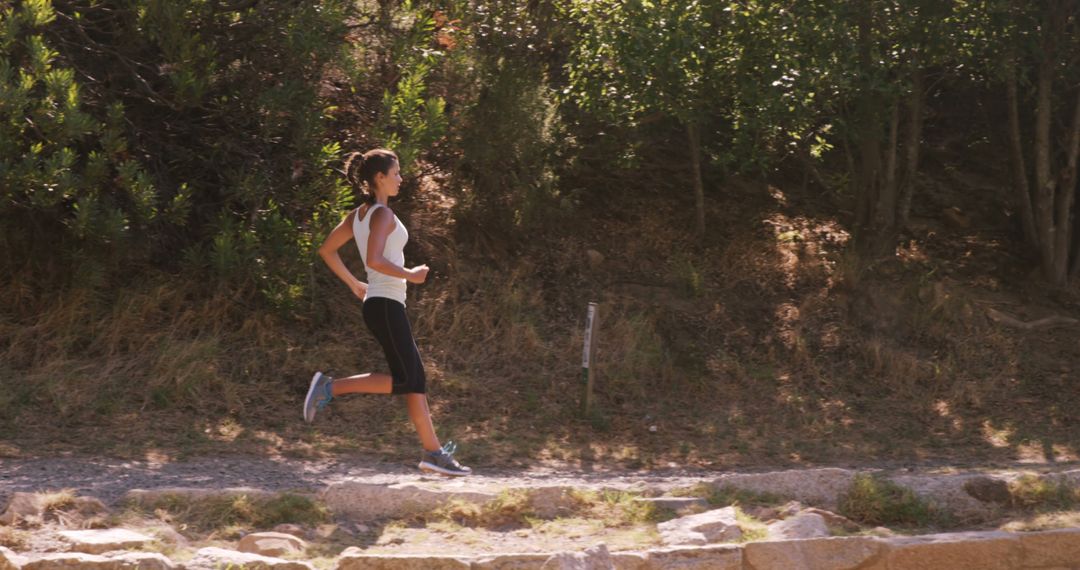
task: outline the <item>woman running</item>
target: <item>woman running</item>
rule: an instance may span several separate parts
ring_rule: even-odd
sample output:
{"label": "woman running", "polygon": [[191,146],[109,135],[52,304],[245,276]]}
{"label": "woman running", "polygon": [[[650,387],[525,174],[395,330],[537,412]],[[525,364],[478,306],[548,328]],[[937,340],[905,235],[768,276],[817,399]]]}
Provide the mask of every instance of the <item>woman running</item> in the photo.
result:
{"label": "woman running", "polygon": [[[345,163],[346,177],[360,195],[364,197],[366,203],[350,213],[329,235],[319,249],[319,254],[332,271],[363,301],[363,316],[365,323],[382,347],[391,373],[369,373],[334,379],[319,372],[314,373],[304,404],[304,419],[308,422],[336,396],[353,393],[404,394],[410,418],[417,431],[424,450],[418,468],[451,476],[466,476],[472,471],[452,458],[456,447],[451,441],[442,446],[435,434],[426,398],[425,373],[405,310],[406,281],[418,284],[425,282],[429,270],[426,265],[405,269],[403,250],[408,238],[408,231],[387,204],[390,197],[398,195],[401,182],[399,160],[394,152],[377,148],[363,154],[351,153]],[[369,283],[360,282],[342,262],[337,250],[351,239],[355,240],[363,260]]]}

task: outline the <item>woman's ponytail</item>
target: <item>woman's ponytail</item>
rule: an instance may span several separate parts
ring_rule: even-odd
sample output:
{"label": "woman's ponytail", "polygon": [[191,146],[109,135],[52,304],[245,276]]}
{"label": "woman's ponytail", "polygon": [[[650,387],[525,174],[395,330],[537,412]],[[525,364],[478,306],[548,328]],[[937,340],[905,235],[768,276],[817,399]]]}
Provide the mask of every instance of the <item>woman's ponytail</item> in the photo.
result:
{"label": "woman's ponytail", "polygon": [[346,179],[363,198],[365,202],[372,203],[375,199],[374,191],[375,181],[375,175],[379,173],[388,174],[391,168],[398,160],[397,155],[390,150],[382,149],[373,149],[364,153],[354,152],[347,155],[344,164]]}

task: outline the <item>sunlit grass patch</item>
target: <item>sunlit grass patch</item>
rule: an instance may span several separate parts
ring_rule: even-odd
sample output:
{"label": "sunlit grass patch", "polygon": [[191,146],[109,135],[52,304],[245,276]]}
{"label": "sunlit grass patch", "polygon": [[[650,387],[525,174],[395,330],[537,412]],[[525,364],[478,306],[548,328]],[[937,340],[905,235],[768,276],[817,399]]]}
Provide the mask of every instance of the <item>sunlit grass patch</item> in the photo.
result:
{"label": "sunlit grass patch", "polygon": [[267,530],[279,524],[288,523],[311,526],[328,521],[330,517],[327,507],[307,497],[288,493],[264,497],[252,497],[245,494],[196,498],[175,494],[164,495],[157,499],[128,504],[127,512],[120,517],[148,515],[173,526],[184,533],[207,537],[234,538],[251,531]]}

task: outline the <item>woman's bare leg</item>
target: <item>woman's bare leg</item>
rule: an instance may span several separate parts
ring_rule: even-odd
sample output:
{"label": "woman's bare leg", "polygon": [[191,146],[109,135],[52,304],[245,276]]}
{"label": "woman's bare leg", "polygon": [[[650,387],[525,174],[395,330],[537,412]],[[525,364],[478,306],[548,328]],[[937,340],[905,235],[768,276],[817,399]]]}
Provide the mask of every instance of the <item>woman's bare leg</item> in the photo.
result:
{"label": "woman's bare leg", "polygon": [[441,448],[438,438],[436,437],[427,402],[426,394],[418,393],[407,393],[405,396],[408,413],[419,435],[422,445],[426,451],[435,451]]}
{"label": "woman's bare leg", "polygon": [[[384,373],[368,373],[342,378],[335,378],[331,386],[334,397],[346,394],[355,393],[390,394],[392,390],[392,377]],[[433,451],[440,449],[441,445],[435,433],[426,398],[426,394],[410,393],[405,395],[406,403],[409,416],[417,431],[424,450]]]}
{"label": "woman's bare leg", "polygon": [[337,396],[352,393],[363,393],[390,394],[392,390],[392,377],[384,373],[367,373],[338,379],[334,379],[331,385],[333,396]]}

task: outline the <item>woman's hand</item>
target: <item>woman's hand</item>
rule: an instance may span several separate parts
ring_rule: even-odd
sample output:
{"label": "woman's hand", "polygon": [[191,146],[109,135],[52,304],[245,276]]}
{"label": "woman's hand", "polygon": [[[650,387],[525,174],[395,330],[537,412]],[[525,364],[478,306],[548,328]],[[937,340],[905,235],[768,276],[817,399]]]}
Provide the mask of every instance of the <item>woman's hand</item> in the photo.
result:
{"label": "woman's hand", "polygon": [[368,287],[367,283],[357,281],[349,286],[352,291],[359,299],[364,300]]}
{"label": "woman's hand", "polygon": [[408,270],[409,275],[407,278],[408,281],[419,285],[425,281],[429,271],[427,264],[421,265]]}

